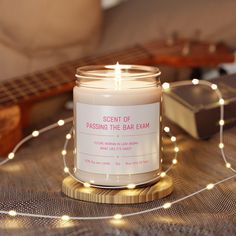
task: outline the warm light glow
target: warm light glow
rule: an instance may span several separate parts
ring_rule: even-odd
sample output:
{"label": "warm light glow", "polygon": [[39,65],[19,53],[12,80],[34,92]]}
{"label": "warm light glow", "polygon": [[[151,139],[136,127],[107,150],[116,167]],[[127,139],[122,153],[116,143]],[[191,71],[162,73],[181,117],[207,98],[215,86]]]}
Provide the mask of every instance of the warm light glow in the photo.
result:
{"label": "warm light glow", "polygon": [[13,152],[12,152],[8,154],[8,159],[13,159],[15,155]]}
{"label": "warm light glow", "polygon": [[[13,216],[13,217],[17,215],[21,216],[34,217],[44,217],[50,219],[56,219],[54,218],[60,219],[64,221],[70,221],[66,223],[74,222],[68,220],[82,219],[87,220],[91,217],[71,217],[67,215],[57,216],[59,215],[50,215],[44,214],[44,215],[25,212],[17,212],[14,210],[9,211],[2,211],[2,214],[6,215]],[[58,126],[62,126],[69,121],[68,120],[64,121],[65,120],[59,120],[58,122],[44,128],[38,131],[36,130],[19,142],[13,150],[13,151],[8,154],[8,159],[13,159],[20,146],[27,141],[36,137],[40,134],[46,131],[50,130],[54,128],[58,125]],[[199,193],[203,190],[210,190],[219,184],[234,177],[234,174],[233,176],[225,178],[219,181],[214,183],[210,183],[201,189],[186,196],[184,196],[171,203],[172,202],[168,202],[160,206],[165,209],[170,208],[174,204],[184,200],[184,199],[189,198]],[[101,219],[114,218],[110,220],[117,223],[118,226],[119,222],[126,222],[121,218],[128,216],[133,215],[128,213],[127,215],[116,214],[112,217],[113,216],[98,216],[93,218]],[[89,183],[95,183],[93,179],[88,182],[84,183],[83,193],[91,193],[95,188],[89,188],[91,185],[92,187],[97,186]],[[221,150],[222,157],[225,162],[225,168],[231,168],[231,164],[227,160],[224,154],[223,150]],[[60,152],[64,157],[67,153],[66,149],[67,147],[67,141],[64,145],[64,149]],[[136,187],[135,184],[129,184],[126,186],[128,189],[132,189]],[[66,166],[66,162],[64,162],[64,172],[67,173],[69,172],[69,168]],[[221,126],[220,133],[220,140],[223,141],[223,130]],[[157,177],[166,177],[166,172],[161,172]],[[175,153],[174,156],[177,157],[177,152],[179,152],[179,148],[176,146],[174,149]],[[220,142],[218,145],[220,149],[224,149],[224,143]],[[224,119],[219,120],[219,125],[223,126],[225,123]],[[216,91],[217,85],[211,83],[211,88]],[[72,138],[72,136],[69,132],[65,137],[68,140]],[[176,137],[169,135],[172,142],[176,142]],[[193,84],[197,84],[201,82],[195,78],[192,82]],[[164,130],[166,133],[170,132],[170,128],[165,126]],[[226,102],[222,98],[218,102],[222,105]],[[142,214],[144,211],[138,211],[133,214],[135,215]],[[13,218],[14,219],[10,219],[11,224],[18,220]],[[173,159],[172,162],[173,164],[177,164],[177,159]],[[0,166],[7,162],[7,158],[2,162],[1,162]],[[65,227],[66,222],[58,221]],[[220,108],[221,112],[221,116],[223,119],[224,114]],[[76,172],[75,166],[72,170]],[[150,208],[151,211],[157,208]],[[73,152],[76,153],[76,149],[74,149]],[[135,191],[127,191],[132,193]],[[113,65],[114,70],[116,65]],[[233,168],[230,170],[235,171]],[[163,162],[162,158],[160,162]],[[11,168],[13,170],[12,165]]]}
{"label": "warm light glow", "polygon": [[36,130],[32,132],[32,136],[35,137],[39,136],[39,131]]}
{"label": "warm light glow", "polygon": [[219,148],[222,149],[224,148],[224,144],[223,143],[219,143]]}
{"label": "warm light glow", "polygon": [[163,207],[165,209],[166,209],[170,208],[172,204],[169,202],[168,202],[164,204]]}
{"label": "warm light glow", "polygon": [[60,218],[64,221],[66,221],[70,220],[70,217],[68,215],[64,215]]}
{"label": "warm light glow", "polygon": [[126,226],[124,225],[130,224],[128,222],[123,219],[121,219],[117,220],[113,218],[113,220],[112,218],[109,222],[113,225],[117,227]]}
{"label": "warm light glow", "polygon": [[116,80],[120,80],[121,78],[121,68],[119,63],[117,62],[115,66],[115,78]]}
{"label": "warm light glow", "polygon": [[65,221],[61,220],[57,220],[59,221],[55,221],[54,227],[57,229],[63,229],[65,230],[67,228],[71,228],[75,226],[75,222],[71,220],[63,220]]}
{"label": "warm light glow", "polygon": [[114,65],[115,80],[115,89],[118,90],[120,89],[121,85],[121,67],[118,62],[117,62],[115,66]]}
{"label": "warm light glow", "polygon": [[60,120],[56,123],[60,126],[63,126],[65,124],[64,120]]}
{"label": "warm light glow", "polygon": [[118,220],[122,218],[122,215],[120,214],[116,214],[112,217],[117,220]]}
{"label": "warm light glow", "polygon": [[134,184],[128,184],[127,187],[129,189],[133,189],[137,186]]}
{"label": "warm light glow", "polygon": [[224,105],[224,99],[220,98],[222,99],[219,99],[219,103],[220,105]]}
{"label": "warm light glow", "polygon": [[120,65],[118,62],[114,65],[105,65],[104,67],[109,69],[113,69],[114,70],[116,66],[116,64],[119,64],[120,68],[123,69],[127,69],[127,70],[133,67],[130,65]]}
{"label": "warm light glow", "polygon": [[166,176],[166,173],[165,172],[161,172],[160,177],[162,177],[162,178]]}
{"label": "warm light glow", "polygon": [[173,164],[177,164],[177,159],[173,159],[172,162]]}
{"label": "warm light glow", "polygon": [[11,210],[7,213],[11,216],[16,216],[17,215],[16,211],[12,210]]}
{"label": "warm light glow", "polygon": [[165,128],[164,126],[164,130],[166,133],[170,132],[170,128],[166,126]]}
{"label": "warm light glow", "polygon": [[162,84],[162,88],[165,90],[169,89],[170,88],[170,84],[166,82]]}
{"label": "warm light glow", "polygon": [[211,86],[212,90],[215,90],[219,87],[215,84],[212,84]]}
{"label": "warm light glow", "polygon": [[84,187],[89,188],[91,186],[90,183],[86,182],[82,185],[84,185]]}
{"label": "warm light glow", "polygon": [[64,157],[67,153],[67,152],[64,148],[61,152],[61,153]]}
{"label": "warm light glow", "polygon": [[205,187],[209,190],[213,189],[214,188],[214,184],[211,183],[209,184]]}
{"label": "warm light glow", "polygon": [[219,125],[223,126],[224,124],[224,120],[220,120],[219,123]]}
{"label": "warm light glow", "polygon": [[231,164],[227,162],[226,165],[227,168],[231,168]]}
{"label": "warm light glow", "polygon": [[176,137],[174,136],[172,136],[171,139],[172,142],[175,142],[176,141]]}
{"label": "warm light glow", "polygon": [[179,148],[177,147],[175,147],[174,150],[175,152],[179,152]]}
{"label": "warm light glow", "polygon": [[194,79],[193,78],[192,83],[195,85],[199,84],[199,80],[198,79]]}

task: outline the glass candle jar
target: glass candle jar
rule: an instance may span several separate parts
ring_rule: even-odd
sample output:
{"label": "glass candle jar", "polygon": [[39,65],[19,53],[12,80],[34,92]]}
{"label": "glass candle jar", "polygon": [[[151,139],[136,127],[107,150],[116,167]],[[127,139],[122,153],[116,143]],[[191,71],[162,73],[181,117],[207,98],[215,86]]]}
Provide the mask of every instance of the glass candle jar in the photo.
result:
{"label": "glass candle jar", "polygon": [[161,146],[161,100],[162,96],[160,80],[160,71],[155,67],[132,65],[117,65],[99,66],[86,66],[78,68],[76,73],[77,81],[73,91],[74,101],[75,152],[75,174],[77,178],[84,182],[105,186],[122,186],[132,184],[137,184],[148,181],[158,176],[160,172]]}

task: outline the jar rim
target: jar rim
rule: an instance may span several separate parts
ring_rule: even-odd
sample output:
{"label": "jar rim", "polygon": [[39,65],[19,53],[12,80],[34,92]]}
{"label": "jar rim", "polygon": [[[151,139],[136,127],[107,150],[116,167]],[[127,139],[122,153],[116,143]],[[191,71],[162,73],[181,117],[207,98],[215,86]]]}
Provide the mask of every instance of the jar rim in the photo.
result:
{"label": "jar rim", "polygon": [[[81,79],[102,80],[100,79],[107,80],[114,79],[115,73],[115,69],[116,65],[88,65],[90,66],[86,66],[78,67],[76,70],[76,75],[75,73],[76,78],[80,80]],[[158,77],[162,74],[161,73],[158,67],[152,66],[139,65],[135,65],[119,64],[119,67],[122,73],[121,75],[124,74],[126,75],[120,78],[122,81],[123,79],[128,80],[134,80],[143,79],[151,77]]]}

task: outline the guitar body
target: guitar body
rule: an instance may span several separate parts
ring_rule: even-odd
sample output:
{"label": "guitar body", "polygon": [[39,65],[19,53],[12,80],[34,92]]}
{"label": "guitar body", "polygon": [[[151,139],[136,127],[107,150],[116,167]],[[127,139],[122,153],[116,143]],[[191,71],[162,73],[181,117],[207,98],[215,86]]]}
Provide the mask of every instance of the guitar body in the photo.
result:
{"label": "guitar body", "polygon": [[13,106],[2,108],[0,108],[0,156],[4,156],[8,154],[14,147],[16,144],[22,137],[21,111],[20,108],[17,104]]}

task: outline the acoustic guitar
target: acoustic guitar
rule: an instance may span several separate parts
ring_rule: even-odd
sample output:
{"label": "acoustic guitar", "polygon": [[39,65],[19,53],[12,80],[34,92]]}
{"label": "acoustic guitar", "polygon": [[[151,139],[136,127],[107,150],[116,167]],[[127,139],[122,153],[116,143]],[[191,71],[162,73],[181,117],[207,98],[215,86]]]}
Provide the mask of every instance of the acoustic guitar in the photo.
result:
{"label": "acoustic guitar", "polygon": [[98,56],[93,56],[80,59],[56,66],[55,68],[51,68],[41,72],[37,72],[27,76],[23,76],[6,81],[0,82],[0,156],[6,155],[22,137],[22,128],[26,126],[29,119],[30,107],[35,103],[48,97],[52,96],[72,90],[74,83],[74,76],[76,68],[80,66],[92,64],[114,64],[118,61],[123,64],[137,64],[160,65],[166,65],[178,67],[190,67],[215,66],[221,63],[234,62],[234,54],[227,46],[221,43],[216,44],[204,42],[187,40],[188,39],[177,39],[175,40],[159,40],[144,44],[140,44],[117,52],[113,52],[106,55]]}

